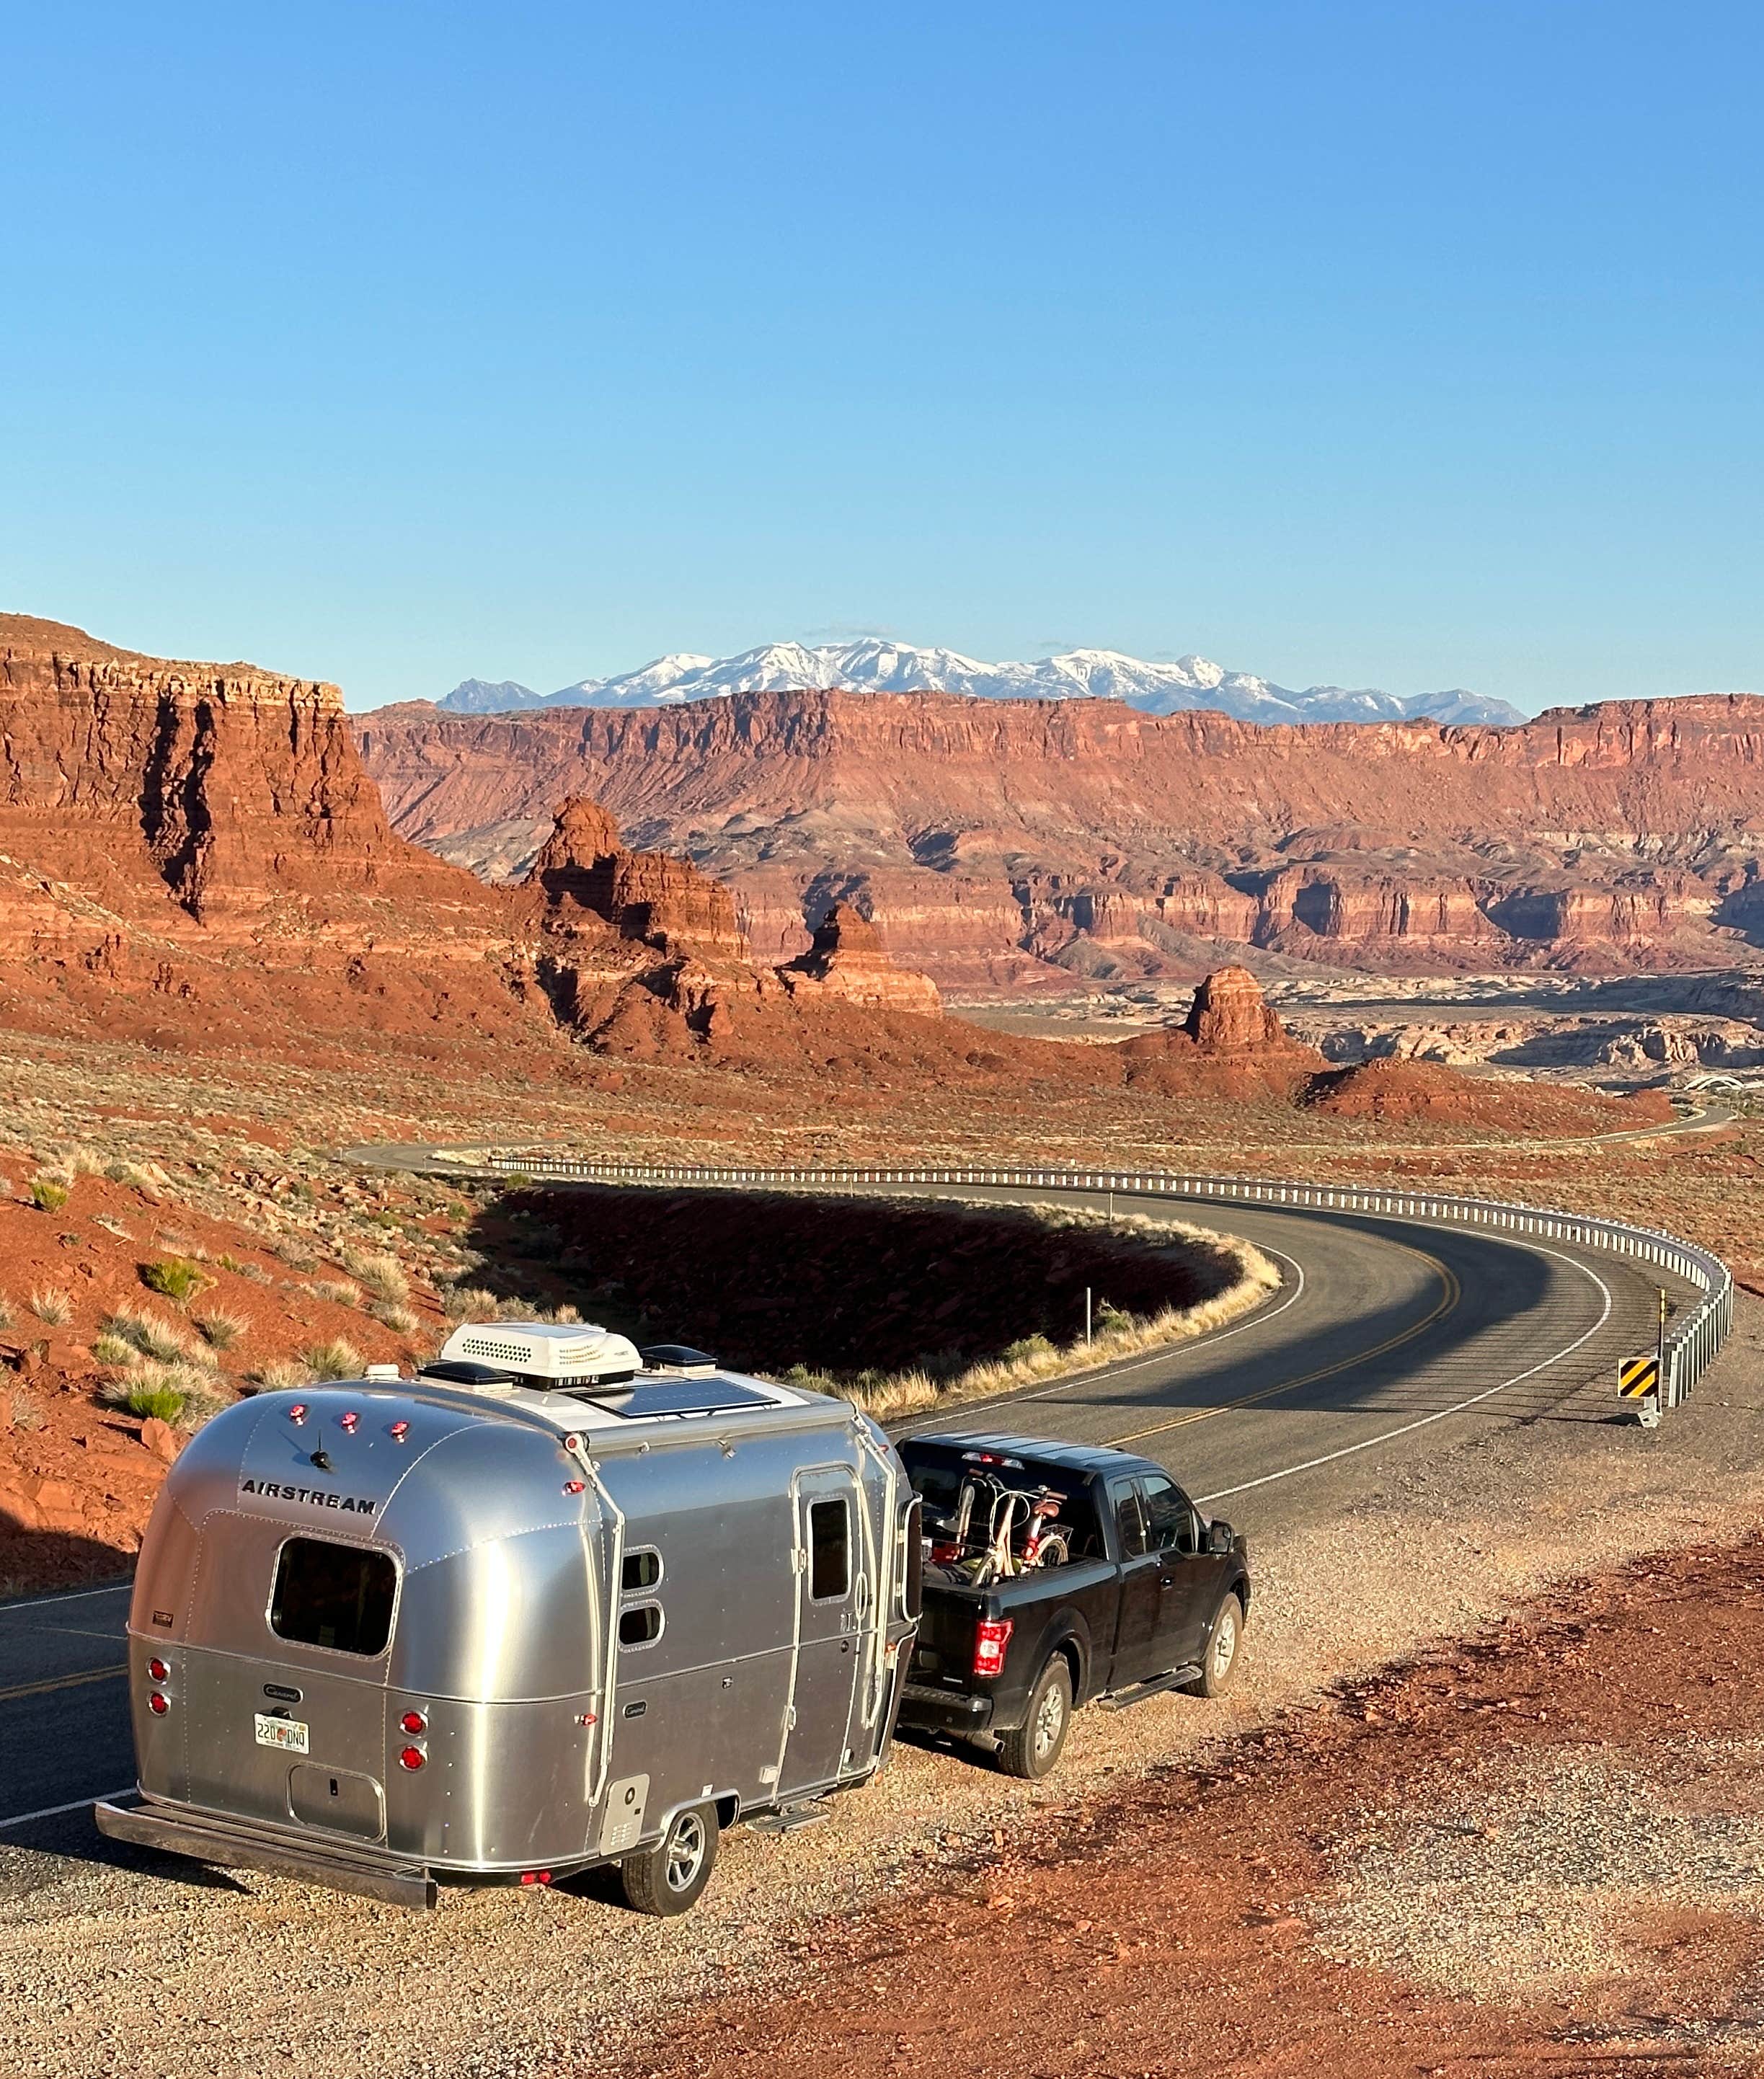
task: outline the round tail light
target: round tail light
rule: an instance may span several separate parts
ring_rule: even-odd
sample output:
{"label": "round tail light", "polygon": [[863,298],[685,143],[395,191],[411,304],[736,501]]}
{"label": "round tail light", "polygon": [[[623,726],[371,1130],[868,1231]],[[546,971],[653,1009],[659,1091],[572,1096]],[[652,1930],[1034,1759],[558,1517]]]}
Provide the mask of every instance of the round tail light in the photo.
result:
{"label": "round tail light", "polygon": [[409,1734],[420,1734],[427,1730],[426,1717],[420,1713],[412,1709],[403,1715],[400,1721],[401,1729]]}
{"label": "round tail light", "polygon": [[339,1425],[345,1433],[353,1434],[358,1426],[360,1419],[358,1412],[346,1412],[339,1417]]}
{"label": "round tail light", "polygon": [[167,1664],[161,1659],[156,1657],[148,1662],[148,1670],[150,1678],[155,1684],[163,1684],[168,1681],[170,1671]]}
{"label": "round tail light", "polygon": [[288,1409],[289,1419],[296,1424],[303,1424],[308,1411],[305,1403],[296,1403]]}
{"label": "round tail light", "polygon": [[398,1420],[390,1425],[389,1433],[394,1441],[402,1443],[408,1437],[410,1424],[408,1420]]}
{"label": "round tail light", "polygon": [[148,1708],[154,1715],[161,1717],[166,1715],[169,1708],[169,1700],[161,1692],[156,1691],[150,1693],[148,1700]]}
{"label": "round tail light", "polygon": [[400,1766],[408,1771],[414,1772],[424,1766],[426,1756],[423,1750],[414,1746],[407,1746],[401,1751],[399,1757]]}

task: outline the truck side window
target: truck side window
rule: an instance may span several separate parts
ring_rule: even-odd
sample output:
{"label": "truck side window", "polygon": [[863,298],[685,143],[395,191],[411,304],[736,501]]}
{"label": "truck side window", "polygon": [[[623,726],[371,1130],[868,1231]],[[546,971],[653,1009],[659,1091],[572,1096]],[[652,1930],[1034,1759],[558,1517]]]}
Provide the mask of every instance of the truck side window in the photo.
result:
{"label": "truck side window", "polygon": [[1122,1558],[1130,1558],[1143,1554],[1148,1549],[1144,1521],[1138,1489],[1131,1479],[1115,1479],[1108,1483],[1108,1494],[1115,1514],[1118,1537]]}
{"label": "truck side window", "polygon": [[813,1501],[809,1508],[810,1553],[810,1596],[814,1600],[842,1600],[849,1592],[851,1583],[849,1511],[844,1498]]}
{"label": "truck side window", "polygon": [[1193,1512],[1185,1496],[1170,1479],[1162,1475],[1148,1474],[1142,1477],[1142,1486],[1146,1504],[1151,1550],[1192,1554],[1196,1550],[1193,1534]]}

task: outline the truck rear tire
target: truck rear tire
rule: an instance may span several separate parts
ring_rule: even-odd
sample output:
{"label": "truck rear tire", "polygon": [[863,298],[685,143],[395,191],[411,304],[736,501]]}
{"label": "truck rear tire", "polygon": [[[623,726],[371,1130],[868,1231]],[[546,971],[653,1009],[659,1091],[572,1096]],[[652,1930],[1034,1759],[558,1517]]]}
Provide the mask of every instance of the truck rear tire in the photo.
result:
{"label": "truck rear tire", "polygon": [[1072,1719],[1073,1691],[1070,1670],[1064,1657],[1056,1655],[1046,1667],[1032,1689],[1022,1726],[1000,1735],[997,1759],[1001,1771],[1022,1779],[1036,1781],[1049,1774],[1057,1762],[1066,1740]]}
{"label": "truck rear tire", "polygon": [[1233,1682],[1240,1654],[1244,1619],[1244,1605],[1237,1592],[1228,1593],[1220,1605],[1206,1636],[1202,1659],[1202,1674],[1189,1686],[1193,1692],[1209,1698],[1220,1696]]}
{"label": "truck rear tire", "polygon": [[627,1903],[637,1912],[668,1918],[688,1912],[705,1889],[716,1860],[719,1827],[715,1805],[707,1803],[687,1806],[674,1814],[661,1841],[650,1849],[625,1858],[618,1864],[621,1884]]}

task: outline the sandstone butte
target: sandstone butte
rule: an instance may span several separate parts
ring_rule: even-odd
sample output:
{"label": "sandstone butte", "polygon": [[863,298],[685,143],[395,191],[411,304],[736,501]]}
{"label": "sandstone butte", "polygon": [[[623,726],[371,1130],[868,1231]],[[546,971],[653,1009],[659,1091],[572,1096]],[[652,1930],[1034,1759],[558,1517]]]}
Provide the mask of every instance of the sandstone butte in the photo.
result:
{"label": "sandstone butte", "polygon": [[733,896],[688,860],[625,847],[612,817],[592,801],[566,799],[522,885],[495,889],[394,834],[358,755],[336,687],[249,667],[172,662],[126,652],[57,623],[0,615],[0,945],[9,956],[0,985],[0,1015],[27,1029],[87,1029],[162,1046],[295,1052],[395,1038],[408,1050],[512,1046],[561,1056],[579,1039],[604,1052],[790,1065],[849,1048],[950,1068],[984,1035],[933,1040],[942,1008],[934,984],[889,960],[878,933],[854,909],[833,909],[809,953],[783,968],[753,964]]}
{"label": "sandstone butte", "polygon": [[452,717],[413,703],[359,718],[364,759],[399,832],[456,861],[500,874],[532,855],[561,799],[591,793],[649,842],[688,855],[732,886],[757,957],[783,960],[806,949],[811,921],[835,900],[856,904],[884,931],[894,955],[963,989],[1069,983],[1076,976],[1197,975],[1248,945],[1352,967],[1419,973],[1537,967],[1592,973],[1728,966],[1764,958],[1764,696],[1710,696],[1556,710],[1511,730],[1411,723],[1259,726],[1204,711],[1151,717],[1108,701],[995,701],[944,695],[830,692],[750,693],[663,709]]}
{"label": "sandstone butte", "polygon": [[[521,881],[495,888],[396,835],[362,765],[336,688],[249,667],[168,662],[120,650],[56,623],[0,616],[0,735],[6,759],[0,814],[0,1023],[25,1029],[94,1032],[160,1048],[334,1059],[378,1043],[454,1063],[479,1050],[543,1075],[590,1053],[813,1081],[830,1091],[872,1074],[899,1087],[1041,1083],[1348,1106],[1356,1083],[1290,1039],[1248,972],[1227,968],[1202,986],[1185,1026],[1103,1047],[1000,1035],[943,1016],[935,984],[891,960],[879,923],[848,897],[829,897],[809,944],[792,960],[771,964],[750,953],[751,925],[731,891],[688,860],[628,846],[604,804],[563,796]],[[1511,1112],[1511,1093],[1409,1064],[1385,1065],[1378,1101],[1388,1116],[1407,1102],[1440,1118]],[[1566,1126],[1617,1110],[1604,1099],[1551,1094],[1547,1131]]]}

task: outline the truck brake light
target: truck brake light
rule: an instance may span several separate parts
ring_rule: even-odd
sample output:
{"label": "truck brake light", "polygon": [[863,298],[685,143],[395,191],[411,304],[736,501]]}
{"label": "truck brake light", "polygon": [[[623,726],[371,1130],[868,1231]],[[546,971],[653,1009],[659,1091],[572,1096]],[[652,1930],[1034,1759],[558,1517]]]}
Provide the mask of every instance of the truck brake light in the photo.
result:
{"label": "truck brake light", "polygon": [[1007,1646],[1014,1629],[1012,1619],[982,1619],[976,1626],[972,1672],[977,1677],[995,1677],[1002,1671]]}

